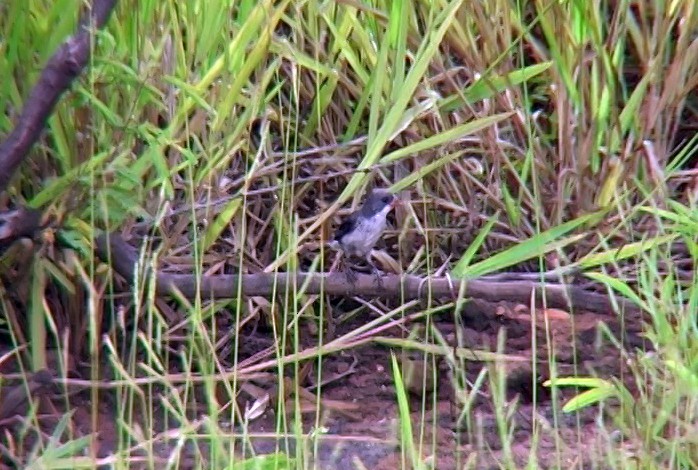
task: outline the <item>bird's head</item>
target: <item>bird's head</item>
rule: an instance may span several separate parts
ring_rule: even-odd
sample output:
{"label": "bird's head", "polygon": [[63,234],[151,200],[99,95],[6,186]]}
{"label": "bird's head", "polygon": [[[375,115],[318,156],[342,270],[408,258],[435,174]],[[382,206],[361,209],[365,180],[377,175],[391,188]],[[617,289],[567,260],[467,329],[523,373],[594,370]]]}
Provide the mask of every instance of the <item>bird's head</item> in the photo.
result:
{"label": "bird's head", "polygon": [[368,195],[361,209],[361,215],[365,217],[370,217],[384,211],[386,214],[399,203],[399,199],[395,195],[384,189],[373,189]]}

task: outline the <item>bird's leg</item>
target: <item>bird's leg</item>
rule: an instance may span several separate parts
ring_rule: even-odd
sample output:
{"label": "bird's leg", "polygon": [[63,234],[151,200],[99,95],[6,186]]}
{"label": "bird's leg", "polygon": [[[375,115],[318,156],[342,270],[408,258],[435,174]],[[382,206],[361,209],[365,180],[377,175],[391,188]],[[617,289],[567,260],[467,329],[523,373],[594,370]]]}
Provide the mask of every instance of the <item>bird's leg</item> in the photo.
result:
{"label": "bird's leg", "polygon": [[353,287],[355,286],[357,280],[357,276],[356,274],[349,264],[347,255],[343,253],[342,260],[342,264],[343,264],[342,268],[349,284]]}
{"label": "bird's leg", "polygon": [[366,260],[369,266],[371,267],[374,278],[374,281],[379,288],[383,288],[382,273],[372,261],[370,258],[370,252],[366,256]]}

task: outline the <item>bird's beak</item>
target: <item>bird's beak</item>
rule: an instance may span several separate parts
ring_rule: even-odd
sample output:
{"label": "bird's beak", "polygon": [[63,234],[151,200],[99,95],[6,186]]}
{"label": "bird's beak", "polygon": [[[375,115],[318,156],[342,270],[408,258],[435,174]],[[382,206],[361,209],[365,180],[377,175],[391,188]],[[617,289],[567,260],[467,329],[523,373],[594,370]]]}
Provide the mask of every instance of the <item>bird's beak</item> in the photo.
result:
{"label": "bird's beak", "polygon": [[399,198],[395,197],[394,197],[390,205],[392,209],[398,206],[401,206],[402,204]]}

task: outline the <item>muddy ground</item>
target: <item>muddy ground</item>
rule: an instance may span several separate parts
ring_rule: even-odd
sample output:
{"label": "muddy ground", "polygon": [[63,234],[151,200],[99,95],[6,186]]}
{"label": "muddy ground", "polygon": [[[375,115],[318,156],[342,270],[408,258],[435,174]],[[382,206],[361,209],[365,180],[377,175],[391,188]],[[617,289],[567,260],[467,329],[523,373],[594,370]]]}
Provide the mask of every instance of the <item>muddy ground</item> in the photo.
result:
{"label": "muddy ground", "polygon": [[[560,411],[561,404],[574,395],[574,389],[562,389],[557,404],[553,403],[550,389],[541,385],[550,375],[548,358],[553,354],[559,376],[578,374],[605,377],[630,377],[626,370],[627,359],[599,331],[598,325],[603,321],[624,344],[627,352],[646,348],[640,319],[629,316],[620,321],[616,315],[585,312],[568,313],[558,310],[538,311],[535,317],[525,307],[508,304],[492,304],[474,301],[468,306],[459,327],[448,314],[434,317],[434,325],[447,341],[455,343],[457,327],[472,351],[495,350],[498,336],[504,330],[506,337],[504,353],[529,358],[528,362],[507,364],[506,400],[511,428],[511,453],[508,457],[520,468],[535,457],[538,468],[603,468],[601,453],[607,439],[602,428],[598,407],[590,407],[578,413],[567,414]],[[355,349],[352,354],[343,353],[325,357],[323,376],[327,378],[352,372],[322,387],[322,407],[319,420],[312,404],[305,411],[304,430],[308,432],[320,425],[325,431],[315,454],[317,468],[341,469],[369,468],[375,470],[404,468],[401,452],[396,395],[391,364],[391,348],[377,344],[367,344]],[[508,468],[493,407],[492,391],[487,380],[472,402],[470,411],[465,417],[452,383],[453,374],[445,360],[436,360],[437,378],[433,391],[409,393],[414,437],[421,455],[437,469],[484,468]],[[84,391],[71,394],[72,419],[71,426],[74,436],[90,434],[97,428],[94,452],[104,458],[118,447],[114,411],[114,396],[106,392],[100,396],[99,419],[91,419],[91,392]],[[252,439],[254,449],[236,449],[247,454],[281,451],[297,456],[294,438],[272,438],[278,423],[274,407],[270,405],[249,424],[248,432],[259,435]],[[42,387],[38,385],[32,394],[40,397],[41,424],[47,434],[66,408],[64,395],[38,392]],[[27,395],[16,389],[10,397],[6,386],[2,397],[1,424],[6,431],[14,433],[23,423],[8,407],[22,412],[17,396]],[[200,445],[188,444],[183,448],[180,461],[183,468],[194,466],[210,454],[204,439]],[[244,355],[254,354],[255,347],[269,345],[269,331],[259,327],[246,332]],[[339,336],[376,316],[366,312],[339,326],[333,334]],[[480,361],[466,361],[467,379],[472,384],[487,365]],[[165,460],[175,444],[159,442],[152,449]],[[312,403],[314,370],[302,384],[307,399]],[[383,336],[406,337],[406,328],[384,331]],[[238,402],[242,408],[253,401],[252,395],[242,392]],[[6,451],[4,465],[18,465]],[[6,449],[12,449],[7,433],[1,440]],[[538,357],[537,371],[532,370],[530,358]],[[203,405],[191,412],[200,415],[206,411]],[[309,331],[305,340],[310,345],[315,338]],[[158,419],[160,432],[166,427],[165,421]],[[293,435],[292,424],[287,419],[289,434]]]}

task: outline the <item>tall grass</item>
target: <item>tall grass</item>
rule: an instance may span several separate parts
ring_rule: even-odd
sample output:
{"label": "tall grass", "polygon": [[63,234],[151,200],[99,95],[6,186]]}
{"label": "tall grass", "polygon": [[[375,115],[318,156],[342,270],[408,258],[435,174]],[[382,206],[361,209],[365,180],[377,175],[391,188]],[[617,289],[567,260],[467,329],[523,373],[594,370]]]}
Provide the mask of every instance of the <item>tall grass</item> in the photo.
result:
{"label": "tall grass", "polygon": [[[230,272],[327,271],[330,257],[319,247],[327,238],[338,209],[355,202],[371,184],[390,187],[412,202],[398,216],[381,261],[409,272],[431,274],[445,264],[460,278],[507,269],[549,270],[560,265],[586,269],[587,278],[636,301],[648,316],[647,332],[654,354],[627,352],[639,391],[631,404],[622,392],[612,423],[635,446],[631,456],[639,466],[695,467],[694,428],[696,291],[690,281],[695,277],[696,246],[694,140],[686,133],[695,123],[698,13],[694,2],[516,1],[302,2],[264,1],[120,2],[106,29],[96,34],[92,64],[62,101],[2,202],[23,202],[50,213],[61,229],[42,240],[31,264],[22,263],[16,251],[3,256],[3,318],[16,346],[35,370],[49,364],[49,352],[89,363],[89,403],[94,425],[103,406],[113,410],[118,447],[99,461],[96,441],[67,431],[69,418],[62,419],[52,435],[13,447],[21,461],[38,467],[93,466],[100,462],[126,468],[130,464],[242,468],[309,468],[315,466],[324,423],[321,390],[308,399],[315,416],[312,433],[300,424],[309,407],[300,393],[310,359],[321,382],[323,356],[354,349],[379,337],[387,327],[463,306],[462,297],[443,307],[435,301],[373,306],[379,319],[331,340],[323,336],[339,316],[323,296],[309,296],[300,285],[267,299],[212,300],[204,296],[167,302],[155,296],[153,278],[139,277],[131,290],[92,254],[94,237],[103,230],[126,233],[139,248],[142,265],[199,276]],[[0,135],[7,134],[46,59],[75,28],[82,1],[9,0],[0,6]],[[455,357],[436,332],[416,341],[450,363],[465,422],[480,386],[490,385],[506,467],[519,465],[510,452],[512,425],[501,390],[503,363],[517,358],[480,351],[472,359],[488,363],[472,388],[454,378],[465,376],[464,356]],[[276,410],[275,436],[296,441],[294,456],[283,446],[265,456],[254,455],[248,422],[270,407]],[[406,397],[398,393],[405,466],[424,469],[434,448],[413,446]],[[271,326],[270,347],[243,361],[241,327],[259,321]],[[630,457],[614,444],[613,429],[602,428],[608,437],[596,457],[617,468],[627,468]],[[242,389],[252,393],[257,412],[238,407]],[[317,330],[316,347],[304,348],[302,333]],[[414,338],[399,340],[396,348],[414,346]],[[534,448],[528,465],[537,465]]]}

